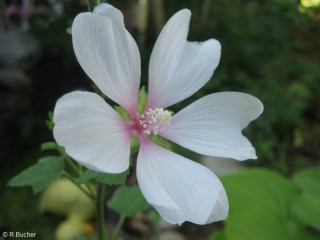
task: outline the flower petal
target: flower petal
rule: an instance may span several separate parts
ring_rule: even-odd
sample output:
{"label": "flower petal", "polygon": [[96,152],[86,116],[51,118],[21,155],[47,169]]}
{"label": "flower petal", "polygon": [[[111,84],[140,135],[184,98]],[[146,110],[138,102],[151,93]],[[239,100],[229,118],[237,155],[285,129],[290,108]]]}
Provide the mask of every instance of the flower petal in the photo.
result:
{"label": "flower petal", "polygon": [[95,14],[87,12],[79,14],[75,19],[72,26],[72,37],[74,50],[77,58],[81,66],[86,73],[95,83],[104,94],[125,108],[131,114],[135,114],[136,105],[140,82],[140,55],[137,45],[132,37],[125,28],[122,13],[117,9],[107,4],[101,4],[94,10]]}
{"label": "flower petal", "polygon": [[229,207],[227,197],[223,186],[219,180],[210,170],[199,164],[167,150],[160,147],[151,142],[142,142],[140,148],[137,163],[137,178],[142,192],[147,200],[160,214],[164,219],[170,223],[176,224],[180,224],[185,221],[189,221],[198,224],[205,224],[226,219]]}
{"label": "flower petal", "polygon": [[255,150],[247,139],[242,135],[241,130],[245,128],[249,122],[257,118],[263,111],[263,105],[258,99],[248,94],[235,92],[222,92],[220,93],[214,93],[200,99],[188,106],[173,116],[170,126],[160,133],[160,135],[189,149],[201,154],[219,157],[230,157],[238,160],[255,159],[256,157]]}
{"label": "flower petal", "polygon": [[211,77],[220,60],[220,56],[221,48],[220,44],[217,40],[211,39],[204,42],[188,42],[187,39],[189,25],[191,14],[190,10],[184,9],[175,14],[167,23],[160,34],[152,52],[149,68],[149,90],[148,107],[154,108],[157,107],[166,107],[178,102],[190,96],[202,87]]}
{"label": "flower petal", "polygon": [[83,92],[77,91],[65,95],[57,101],[54,111],[54,137],[59,145],[64,146],[68,155],[81,164],[93,170],[110,173],[119,173],[125,171],[129,166],[130,138],[130,133],[127,132],[125,123],[115,111],[100,97],[96,94],[88,92]]}

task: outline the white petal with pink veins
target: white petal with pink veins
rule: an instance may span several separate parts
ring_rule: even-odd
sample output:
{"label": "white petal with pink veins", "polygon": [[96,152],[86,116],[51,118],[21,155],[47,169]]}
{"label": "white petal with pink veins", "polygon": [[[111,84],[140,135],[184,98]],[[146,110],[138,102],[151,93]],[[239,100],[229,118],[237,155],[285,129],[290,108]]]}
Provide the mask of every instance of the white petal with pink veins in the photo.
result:
{"label": "white petal with pink veins", "polygon": [[54,137],[59,145],[65,147],[66,152],[76,161],[92,170],[110,173],[119,173],[124,171],[129,168],[130,134],[126,130],[126,125],[116,111],[109,106],[101,97],[93,93],[76,91],[65,95],[57,101],[54,111]]}
{"label": "white petal with pink veins", "polygon": [[263,105],[258,99],[248,94],[235,92],[222,92],[208,95],[191,104],[173,116],[171,121],[171,125],[161,132],[160,135],[189,149],[201,154],[212,156],[233,158],[238,160],[255,159],[256,157],[255,150],[247,138],[242,135],[241,130],[245,128],[250,122],[258,117],[263,112]]}
{"label": "white petal with pink veins", "polygon": [[148,106],[152,108],[159,107],[166,107],[178,102],[192,95],[204,85],[211,77],[220,60],[221,47],[219,42],[213,39],[203,42],[188,42],[187,38],[191,13],[189,10],[184,9],[175,14],[166,24],[160,34],[155,45],[151,56],[149,68],[149,85]]}
{"label": "white petal with pink veins", "polygon": [[203,224],[226,219],[229,207],[227,197],[224,188],[219,180],[210,170],[199,164],[167,150],[160,147],[150,142],[142,142],[139,153],[137,163],[137,176],[140,188],[147,201],[157,210],[164,219],[170,223],[176,224],[180,224],[185,221],[189,221],[198,224]]}
{"label": "white petal with pink veins", "polygon": [[137,45],[132,37],[125,28],[122,13],[117,9],[107,4],[101,4],[93,11],[96,13],[80,13],[75,19],[72,26],[72,37],[74,50],[77,58],[81,66],[86,73],[95,83],[104,94],[111,99],[127,109],[131,114],[135,114],[135,110],[140,81],[140,55]]}

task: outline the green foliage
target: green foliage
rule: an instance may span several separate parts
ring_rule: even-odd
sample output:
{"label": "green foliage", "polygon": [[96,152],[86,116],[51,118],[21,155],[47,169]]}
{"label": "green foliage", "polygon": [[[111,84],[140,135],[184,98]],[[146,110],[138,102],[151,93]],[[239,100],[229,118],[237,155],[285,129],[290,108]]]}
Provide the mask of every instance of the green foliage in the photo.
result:
{"label": "green foliage", "polygon": [[53,118],[53,113],[54,112],[50,111],[48,113],[48,118],[49,119],[45,120],[45,123],[47,127],[49,130],[53,130],[54,125]]}
{"label": "green foliage", "polygon": [[138,104],[137,109],[139,113],[143,113],[142,112],[146,106],[147,102],[147,93],[144,86],[142,86],[139,92],[138,99]]}
{"label": "green foliage", "polygon": [[292,215],[302,223],[302,224],[307,225],[313,227],[317,229],[320,229],[320,209],[319,211],[320,205],[319,207],[320,198],[315,197],[311,195],[307,194],[304,193],[294,199],[292,203],[291,209]]}
{"label": "green foliage", "polygon": [[304,156],[304,160],[309,161],[303,152],[315,153],[317,148],[305,145],[312,139],[319,138],[320,131],[315,131],[313,136],[307,134],[309,121],[319,121],[319,116],[313,109],[319,108],[316,98],[320,89],[318,82],[320,70],[315,64],[320,58],[314,54],[319,47],[320,37],[320,32],[316,26],[320,24],[299,11],[299,1],[294,2],[289,0],[283,1],[274,0],[260,2],[234,1],[222,1],[212,5],[212,15],[215,19],[212,33],[217,33],[217,38],[222,42],[222,59],[213,81],[209,82],[206,89],[216,89],[217,85],[221,89],[232,89],[250,93],[258,97],[264,103],[265,109],[264,114],[249,128],[247,133],[257,149],[260,164],[278,169],[285,173],[291,172],[290,167],[296,168],[297,162]]}
{"label": "green foliage", "polygon": [[129,217],[135,216],[138,212],[148,209],[150,206],[146,201],[141,192],[139,186],[135,186],[133,187],[120,187],[113,195],[111,199],[108,203],[108,207],[109,207],[121,215],[123,215]]}
{"label": "green foliage", "polygon": [[[147,94],[143,85],[139,91],[137,107],[137,112],[142,113],[146,105],[147,101]],[[119,106],[115,106],[114,108],[126,122],[128,122],[132,119],[130,119],[130,115],[128,113],[123,107]]]}
{"label": "green foliage", "polygon": [[150,135],[148,138],[155,143],[166,149],[172,150],[173,146],[171,142],[164,138],[160,136],[156,135]]}
{"label": "green foliage", "polygon": [[9,186],[13,187],[32,186],[33,192],[35,194],[41,191],[62,175],[64,167],[63,159],[61,157],[50,156],[39,159],[38,163],[26,169],[22,172],[10,180],[8,184]]}
{"label": "green foliage", "polygon": [[224,231],[220,229],[219,229],[215,231],[211,234],[211,235],[208,240],[225,240],[227,239],[225,235],[225,231]]}
{"label": "green foliage", "polygon": [[99,0],[89,0],[88,2],[89,6],[89,10],[92,11],[93,11],[93,10],[97,5],[101,3],[101,1]]}
{"label": "green foliage", "polygon": [[130,120],[130,117],[128,113],[123,107],[119,106],[114,106],[114,108],[119,114],[122,118],[124,120],[127,122],[131,121]]}
{"label": "green foliage", "polygon": [[110,185],[123,185],[127,176],[128,176],[128,171],[118,174],[110,174],[99,172],[98,172],[91,170],[86,170],[77,180],[77,184],[79,184],[79,185],[89,181],[90,180],[95,179],[97,182]]}
{"label": "green foliage", "polygon": [[271,211],[278,214],[286,215],[288,211],[287,199],[291,198],[295,193],[296,189],[292,183],[280,175],[272,171],[265,169],[252,169],[232,175],[223,176],[222,181],[227,190],[230,201],[231,212],[233,207],[244,209],[250,200],[252,205],[249,207],[257,207],[257,209],[263,208],[263,210]]}
{"label": "green foliage", "polygon": [[320,230],[320,222],[319,193],[318,191],[320,168],[303,170],[294,175],[292,179],[283,177],[283,176],[273,171],[265,169],[251,169],[238,173],[222,177],[222,181],[227,192],[230,203],[230,212],[225,224],[225,228],[211,235],[210,240],[270,240],[268,239],[280,240],[284,239],[289,240],[309,239],[312,240],[318,239],[320,235],[314,231],[310,231],[310,227],[315,229]]}
{"label": "green foliage", "polygon": [[293,181],[298,188],[300,189],[301,193],[298,197],[293,200],[292,205],[292,214],[302,223],[313,227],[320,230],[320,172],[320,168],[319,168],[307,169],[303,170],[297,173],[293,177]]}
{"label": "green foliage", "polygon": [[61,147],[59,145],[58,146],[56,142],[50,141],[51,142],[46,142],[42,143],[40,147],[42,151],[51,150],[56,150],[58,151]]}
{"label": "green foliage", "polygon": [[140,143],[140,142],[137,136],[135,135],[137,134],[132,134],[131,138],[130,147],[131,145],[130,152],[130,156],[133,156],[131,155],[139,151]]}
{"label": "green foliage", "polygon": [[311,168],[299,171],[293,177],[293,181],[295,184],[297,186],[304,192],[307,194],[314,195],[314,196],[319,198],[320,200],[320,174],[319,167],[317,168]]}

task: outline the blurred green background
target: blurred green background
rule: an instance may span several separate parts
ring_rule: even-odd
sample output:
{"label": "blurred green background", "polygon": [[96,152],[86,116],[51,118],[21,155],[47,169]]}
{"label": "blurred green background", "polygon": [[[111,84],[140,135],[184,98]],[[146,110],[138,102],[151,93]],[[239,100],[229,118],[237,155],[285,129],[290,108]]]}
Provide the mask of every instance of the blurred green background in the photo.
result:
{"label": "blurred green background", "polygon": [[[187,239],[241,240],[280,239],[320,239],[320,233],[320,89],[320,1],[268,0],[162,0],[116,1],[109,1],[123,11],[128,29],[137,40],[142,56],[142,82],[146,85],[148,62],[155,39],[166,20],[181,8],[189,8],[192,12],[189,41],[200,41],[215,37],[222,43],[221,61],[212,79],[195,95],[172,108],[178,109],[209,93],[223,91],[239,91],[251,94],[259,98],[265,106],[264,114],[244,131],[257,150],[258,160],[247,161],[248,170],[221,178],[226,188],[230,202],[230,215],[225,224],[213,224],[209,226],[195,226],[191,224],[179,229]],[[37,239],[54,239],[53,232],[63,217],[41,214],[38,209],[39,195],[34,196],[29,188],[6,188],[8,180],[42,156],[39,145],[43,142],[52,140],[52,135],[45,123],[49,111],[53,110],[55,102],[63,94],[76,89],[95,90],[91,82],[77,63],[71,44],[71,35],[67,33],[75,16],[80,12],[87,11],[87,2],[83,0],[43,0],[39,1],[7,0],[0,3],[1,18],[0,47],[0,152],[1,167],[0,231],[37,232]]]}

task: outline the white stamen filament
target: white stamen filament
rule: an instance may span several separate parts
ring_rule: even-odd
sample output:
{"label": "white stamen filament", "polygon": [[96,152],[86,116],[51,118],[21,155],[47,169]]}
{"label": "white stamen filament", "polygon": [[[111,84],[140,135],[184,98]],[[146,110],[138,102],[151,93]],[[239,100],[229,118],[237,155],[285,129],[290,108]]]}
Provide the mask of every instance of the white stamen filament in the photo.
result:
{"label": "white stamen filament", "polygon": [[144,133],[148,135],[152,134],[156,135],[170,125],[171,117],[171,113],[167,110],[162,109],[164,108],[157,108],[153,109],[149,108],[148,111],[141,115],[140,121],[140,125],[145,129]]}

